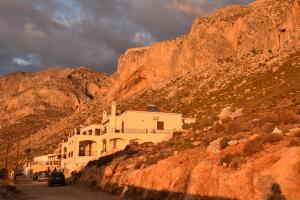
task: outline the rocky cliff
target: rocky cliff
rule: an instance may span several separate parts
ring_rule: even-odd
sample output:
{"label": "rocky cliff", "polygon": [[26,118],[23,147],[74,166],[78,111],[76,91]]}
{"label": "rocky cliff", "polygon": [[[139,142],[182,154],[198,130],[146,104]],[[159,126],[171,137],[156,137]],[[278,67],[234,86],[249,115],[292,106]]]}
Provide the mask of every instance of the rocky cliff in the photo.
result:
{"label": "rocky cliff", "polygon": [[118,64],[118,69],[114,76],[114,83],[111,93],[119,96],[126,97],[144,89],[149,86],[156,86],[179,75],[196,70],[201,72],[205,77],[212,77],[219,73],[227,72],[235,75],[250,73],[261,70],[266,70],[268,65],[272,62],[279,56],[284,56],[294,50],[299,48],[300,26],[300,8],[298,0],[284,0],[280,1],[268,0],[259,0],[247,6],[231,6],[221,9],[211,16],[204,18],[198,18],[194,20],[190,33],[170,41],[157,42],[148,47],[127,50],[120,58]]}

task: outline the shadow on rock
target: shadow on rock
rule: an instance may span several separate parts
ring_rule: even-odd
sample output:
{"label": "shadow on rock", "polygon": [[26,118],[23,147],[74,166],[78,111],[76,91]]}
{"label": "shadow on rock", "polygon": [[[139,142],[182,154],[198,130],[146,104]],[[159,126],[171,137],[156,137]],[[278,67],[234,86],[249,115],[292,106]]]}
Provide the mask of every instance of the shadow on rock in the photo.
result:
{"label": "shadow on rock", "polygon": [[285,196],[282,193],[280,185],[277,183],[273,183],[271,187],[271,193],[268,197],[267,200],[287,200]]}
{"label": "shadow on rock", "polygon": [[165,190],[158,191],[156,190],[151,190],[137,187],[129,186],[125,189],[124,189],[122,194],[121,195],[121,199],[129,199],[150,200],[235,200],[237,199],[218,196],[206,196],[194,195],[178,192],[173,192]]}

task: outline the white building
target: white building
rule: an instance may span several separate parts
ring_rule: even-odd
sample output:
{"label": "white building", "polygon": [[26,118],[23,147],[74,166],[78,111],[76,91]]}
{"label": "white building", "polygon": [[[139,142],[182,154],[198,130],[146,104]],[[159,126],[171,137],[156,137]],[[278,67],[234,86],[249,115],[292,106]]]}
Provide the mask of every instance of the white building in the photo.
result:
{"label": "white building", "polygon": [[68,139],[61,144],[61,151],[62,155],[61,166],[67,177],[72,171],[79,170],[87,165],[89,161],[97,159],[102,156],[124,149],[128,144],[150,142],[157,143],[171,138],[174,131],[182,130],[182,115],[180,114],[160,111],[158,108],[152,105],[148,106],[144,109],[136,110],[128,110],[120,114],[116,114],[116,103],[113,101],[111,109],[111,115],[107,116],[106,112],[103,113],[103,117],[102,124],[95,124],[79,129],[81,130],[76,129],[69,135]]}

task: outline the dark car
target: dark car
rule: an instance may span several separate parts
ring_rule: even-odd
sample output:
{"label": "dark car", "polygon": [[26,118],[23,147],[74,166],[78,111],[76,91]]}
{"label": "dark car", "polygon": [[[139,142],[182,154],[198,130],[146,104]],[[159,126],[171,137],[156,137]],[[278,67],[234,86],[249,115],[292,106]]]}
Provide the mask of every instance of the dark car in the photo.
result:
{"label": "dark car", "polygon": [[47,181],[49,176],[48,172],[46,171],[40,171],[42,172],[38,172],[34,173],[33,178],[33,180],[38,181]]}
{"label": "dark car", "polygon": [[61,172],[52,172],[49,177],[48,180],[48,186],[64,186],[66,183],[65,177],[63,173]]}

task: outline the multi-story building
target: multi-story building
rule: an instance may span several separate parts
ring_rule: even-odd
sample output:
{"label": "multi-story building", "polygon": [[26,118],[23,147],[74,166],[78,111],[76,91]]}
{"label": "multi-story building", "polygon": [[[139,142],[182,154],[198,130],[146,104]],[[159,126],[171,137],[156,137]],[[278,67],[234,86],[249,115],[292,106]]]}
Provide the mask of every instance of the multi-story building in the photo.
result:
{"label": "multi-story building", "polygon": [[66,141],[61,143],[61,150],[62,154],[61,167],[68,176],[72,171],[79,169],[83,167],[91,160],[96,159],[100,157],[102,152],[99,147],[101,138],[100,140],[101,131],[103,126],[100,124],[94,124],[80,129],[76,129],[70,133]]}
{"label": "multi-story building", "polygon": [[59,153],[53,153],[55,154],[41,155],[43,156],[34,157],[30,167],[31,173],[33,173],[43,171],[53,171],[54,169],[59,170],[61,169],[61,154]]}
{"label": "multi-story building", "polygon": [[67,139],[60,144],[61,160],[61,168],[65,171],[66,177],[70,175],[72,171],[79,170],[85,166],[86,166],[89,161],[97,159],[102,156],[124,149],[128,145],[134,143],[139,143],[148,142],[157,143],[171,138],[174,131],[182,130],[182,115],[180,114],[163,111],[153,105],[150,105],[144,108],[136,110],[128,110],[122,113],[117,113],[116,103],[113,101],[111,108],[111,114],[109,115],[105,112],[103,112],[103,119],[101,124],[95,124],[80,128],[81,129],[74,129],[69,135]]}

